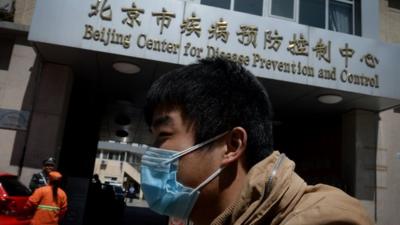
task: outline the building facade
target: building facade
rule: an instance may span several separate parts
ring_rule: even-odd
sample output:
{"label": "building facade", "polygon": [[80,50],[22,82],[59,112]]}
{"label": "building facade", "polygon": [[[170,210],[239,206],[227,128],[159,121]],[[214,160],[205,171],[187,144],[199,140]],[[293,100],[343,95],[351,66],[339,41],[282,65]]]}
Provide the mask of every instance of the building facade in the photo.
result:
{"label": "building facade", "polygon": [[58,168],[67,178],[67,191],[74,200],[70,206],[78,215],[73,224],[82,224],[85,198],[91,176],[98,172],[102,181],[118,182],[124,185],[133,184],[140,188],[140,176],[137,159],[141,153],[134,149],[139,144],[151,145],[152,140],[141,114],[145,94],[151,83],[165,72],[205,57],[226,57],[241,64],[257,76],[270,94],[276,116],[275,147],[296,161],[296,170],[310,184],[322,182],[339,187],[362,201],[376,224],[393,225],[398,224],[400,177],[399,172],[400,152],[400,135],[397,131],[400,126],[399,66],[396,60],[400,57],[400,11],[398,2],[390,0],[369,1],[363,0],[227,0],[148,1],[138,0],[129,3],[115,0],[85,1],[72,0],[14,1],[0,0],[1,16],[0,28],[0,170],[20,175],[20,179],[27,184],[32,174],[40,169],[42,160],[50,156],[58,158]]}
{"label": "building facade", "polygon": [[[400,187],[400,175],[398,174],[400,162],[400,156],[399,145],[400,147],[399,137],[396,131],[400,125],[400,119],[399,108],[385,110],[379,114],[380,119],[378,131],[377,165],[376,170],[377,177],[376,192],[376,216],[377,224],[396,224],[398,220],[394,215],[399,213],[398,204],[400,198],[397,193]],[[380,39],[385,42],[400,45],[400,5],[398,1],[383,1],[379,1],[380,17]]]}

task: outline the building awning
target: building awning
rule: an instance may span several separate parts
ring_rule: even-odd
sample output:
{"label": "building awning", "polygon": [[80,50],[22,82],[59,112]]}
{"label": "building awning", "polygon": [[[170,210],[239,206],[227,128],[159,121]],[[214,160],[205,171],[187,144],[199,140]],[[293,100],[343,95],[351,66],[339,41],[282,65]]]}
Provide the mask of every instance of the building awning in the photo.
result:
{"label": "building awning", "polygon": [[[109,66],[117,59],[128,61],[153,69],[151,65],[155,65],[160,68],[169,68],[189,64],[206,57],[225,57],[241,64],[261,79],[273,96],[278,96],[278,105],[300,105],[296,108],[314,108],[318,104],[315,100],[319,95],[334,94],[342,96],[344,100],[341,104],[330,108],[337,108],[341,111],[358,108],[376,111],[381,111],[400,104],[400,73],[400,65],[397,61],[400,57],[400,46],[385,44],[379,41],[307,26],[279,19],[251,15],[182,1],[162,0],[138,0],[133,3],[119,1],[95,0],[83,3],[79,0],[64,1],[60,0],[37,0],[29,35],[37,50],[45,60],[72,65],[93,64],[93,69]],[[135,81],[148,83],[157,77],[148,71],[141,70],[142,75]],[[160,74],[167,71],[157,70]]]}

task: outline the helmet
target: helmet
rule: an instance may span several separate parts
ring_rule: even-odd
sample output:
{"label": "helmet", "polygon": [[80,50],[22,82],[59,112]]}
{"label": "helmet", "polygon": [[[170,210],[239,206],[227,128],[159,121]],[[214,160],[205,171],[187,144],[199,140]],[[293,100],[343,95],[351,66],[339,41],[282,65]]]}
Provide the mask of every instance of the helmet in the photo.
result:
{"label": "helmet", "polygon": [[53,157],[51,157],[47,159],[42,162],[44,166],[45,165],[50,165],[55,166],[56,165],[55,160]]}
{"label": "helmet", "polygon": [[56,171],[53,171],[49,173],[49,177],[50,181],[56,181],[61,180],[62,176],[61,173],[60,173]]}

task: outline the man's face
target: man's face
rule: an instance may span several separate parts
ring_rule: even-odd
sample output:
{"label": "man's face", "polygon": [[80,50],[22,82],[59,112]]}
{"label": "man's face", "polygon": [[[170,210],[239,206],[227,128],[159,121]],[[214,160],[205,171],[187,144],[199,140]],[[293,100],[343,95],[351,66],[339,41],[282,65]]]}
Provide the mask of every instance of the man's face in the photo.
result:
{"label": "man's face", "polygon": [[[155,137],[155,146],[160,148],[178,151],[184,150],[196,144],[195,141],[195,133],[192,126],[182,118],[180,110],[164,111],[159,110],[154,113],[151,129],[152,132]],[[221,144],[216,142],[188,154],[179,159],[178,181],[186,186],[194,188],[196,187],[205,180],[221,166],[220,161],[223,154],[221,150]],[[213,181],[200,190],[200,196],[192,213],[198,208],[202,208],[199,205],[207,204],[209,196],[213,196],[216,187]]]}
{"label": "man's face", "polygon": [[50,164],[45,164],[43,167],[43,171],[48,174],[52,171],[54,171],[55,168],[54,165]]}

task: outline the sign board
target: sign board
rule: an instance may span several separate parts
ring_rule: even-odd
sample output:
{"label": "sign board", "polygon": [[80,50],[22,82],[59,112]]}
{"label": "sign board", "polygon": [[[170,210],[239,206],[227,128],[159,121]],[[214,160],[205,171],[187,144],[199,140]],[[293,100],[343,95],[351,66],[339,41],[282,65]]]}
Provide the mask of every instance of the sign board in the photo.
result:
{"label": "sign board", "polygon": [[133,1],[101,0],[82,1],[78,0],[41,0],[37,2],[29,36],[30,41],[47,43],[160,61],[184,65],[189,64],[206,57],[224,57],[240,63],[257,76],[267,78],[308,85],[352,92],[374,96],[400,99],[400,71],[398,60],[400,56],[400,46],[384,44],[379,41],[307,26],[275,18],[263,17],[176,0],[137,0]]}
{"label": "sign board", "polygon": [[6,129],[19,130],[26,130],[28,126],[29,119],[30,113],[27,111],[22,111],[6,109],[0,109],[0,128]]}

